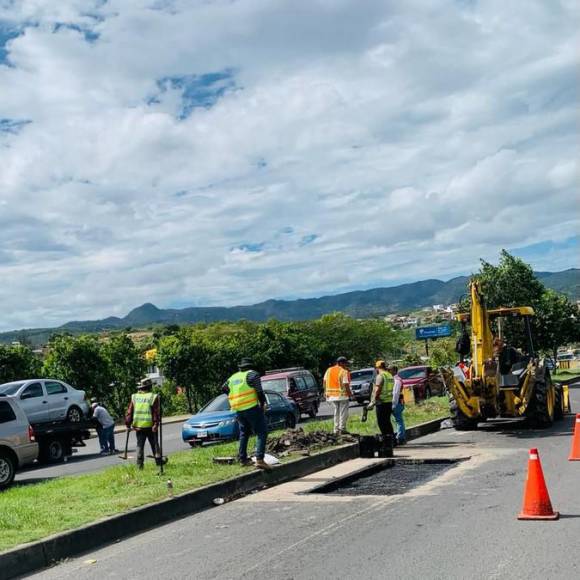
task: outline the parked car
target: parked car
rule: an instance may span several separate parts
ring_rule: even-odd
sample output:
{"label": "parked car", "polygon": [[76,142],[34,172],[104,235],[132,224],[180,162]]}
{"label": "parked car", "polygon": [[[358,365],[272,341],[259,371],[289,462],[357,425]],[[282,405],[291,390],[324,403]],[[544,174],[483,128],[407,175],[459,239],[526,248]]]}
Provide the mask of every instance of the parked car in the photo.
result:
{"label": "parked car", "polygon": [[431,397],[445,394],[445,385],[441,376],[429,366],[413,366],[399,370],[398,374],[402,380],[403,388],[407,387],[413,390],[415,400],[423,400]]}
{"label": "parked car", "polygon": [[31,379],[7,383],[0,385],[0,395],[15,397],[31,424],[65,420],[74,423],[78,423],[88,416],[89,408],[84,391],[76,389],[61,381],[49,379]]}
{"label": "parked car", "polygon": [[351,373],[351,389],[352,395],[351,400],[356,400],[357,403],[362,404],[371,399],[375,374],[375,368],[365,368],[363,369],[353,370]]}
{"label": "parked car", "polygon": [[25,414],[16,401],[9,397],[0,397],[0,489],[6,488],[13,482],[16,471],[33,462],[38,457],[38,446],[34,438],[34,433]]}
{"label": "parked car", "polygon": [[[182,440],[192,446],[206,442],[226,441],[239,438],[239,429],[235,412],[231,411],[227,395],[223,394],[215,398],[182,425]],[[264,390],[267,403],[265,412],[268,430],[273,430],[281,428],[292,428],[296,425],[299,415],[298,407],[295,402],[278,393]]]}
{"label": "parked car", "polygon": [[315,378],[309,370],[298,368],[283,369],[267,371],[261,380],[264,389],[281,394],[292,400],[297,404],[300,414],[307,414],[312,418],[316,417],[320,404],[321,393]]}

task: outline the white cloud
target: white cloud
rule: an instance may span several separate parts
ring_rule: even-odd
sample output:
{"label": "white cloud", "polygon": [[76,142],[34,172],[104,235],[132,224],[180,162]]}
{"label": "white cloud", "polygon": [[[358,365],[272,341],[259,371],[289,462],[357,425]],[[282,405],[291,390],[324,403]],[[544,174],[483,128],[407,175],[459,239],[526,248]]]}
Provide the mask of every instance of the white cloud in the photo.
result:
{"label": "white cloud", "polygon": [[25,0],[0,4],[0,23],[21,35],[5,42],[6,62],[0,61],[0,120],[31,121],[0,133],[0,272],[5,280],[0,295],[4,308],[3,328],[61,323],[71,319],[121,315],[144,300],[161,305],[250,303],[271,297],[313,295],[360,286],[447,275],[472,269],[479,257],[492,258],[501,246],[518,247],[578,234],[578,135],[575,127],[578,5],[572,2],[429,2],[416,0],[400,3],[314,0],[310,2],[114,0]]}

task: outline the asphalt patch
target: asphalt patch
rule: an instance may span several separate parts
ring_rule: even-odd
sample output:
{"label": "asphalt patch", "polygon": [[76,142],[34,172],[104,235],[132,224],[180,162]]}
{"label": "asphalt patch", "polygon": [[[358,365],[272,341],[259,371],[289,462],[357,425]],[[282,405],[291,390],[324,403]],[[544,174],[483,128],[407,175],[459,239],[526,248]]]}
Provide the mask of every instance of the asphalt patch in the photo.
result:
{"label": "asphalt patch", "polygon": [[458,464],[461,460],[425,460],[394,460],[369,469],[314,489],[310,492],[331,495],[351,496],[364,495],[399,495],[407,492],[418,486],[433,480]]}

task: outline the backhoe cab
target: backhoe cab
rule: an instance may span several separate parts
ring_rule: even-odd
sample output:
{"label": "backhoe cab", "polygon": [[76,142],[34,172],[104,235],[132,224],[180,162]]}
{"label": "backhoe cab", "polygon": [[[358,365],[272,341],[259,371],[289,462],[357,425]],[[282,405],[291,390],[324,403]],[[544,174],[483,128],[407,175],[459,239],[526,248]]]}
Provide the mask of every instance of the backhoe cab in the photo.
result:
{"label": "backhoe cab", "polygon": [[[501,308],[488,311],[478,282],[473,280],[470,285],[471,312],[457,315],[464,331],[456,344],[462,363],[465,357],[471,355],[471,361],[464,373],[445,372],[445,378],[449,388],[451,418],[455,428],[460,430],[475,429],[478,423],[494,417],[522,417],[527,419],[536,427],[548,427],[556,419],[560,419],[568,409],[568,398],[561,386],[552,382],[549,370],[542,359],[538,358],[534,349],[530,320],[535,315],[532,307]],[[517,319],[523,322],[525,343],[518,349],[504,341],[504,328],[507,319]],[[466,330],[470,324],[471,334]]]}

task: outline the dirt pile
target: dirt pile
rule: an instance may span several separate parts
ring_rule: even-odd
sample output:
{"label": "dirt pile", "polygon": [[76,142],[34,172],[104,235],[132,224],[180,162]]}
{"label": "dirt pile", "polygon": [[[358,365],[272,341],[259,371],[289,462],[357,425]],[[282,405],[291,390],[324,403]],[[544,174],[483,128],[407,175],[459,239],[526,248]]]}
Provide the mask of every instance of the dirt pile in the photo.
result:
{"label": "dirt pile", "polygon": [[325,431],[304,432],[303,428],[297,428],[293,429],[289,429],[280,436],[273,437],[269,437],[266,446],[268,452],[279,456],[283,456],[297,452],[306,455],[312,450],[330,446],[356,442],[358,439],[351,435],[338,435]]}

